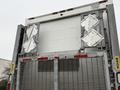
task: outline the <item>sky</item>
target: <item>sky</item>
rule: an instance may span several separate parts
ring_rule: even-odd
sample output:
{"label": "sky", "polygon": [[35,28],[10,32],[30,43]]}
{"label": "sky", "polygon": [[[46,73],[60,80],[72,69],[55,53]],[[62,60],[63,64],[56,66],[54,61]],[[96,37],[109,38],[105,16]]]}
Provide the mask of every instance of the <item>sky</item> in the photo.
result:
{"label": "sky", "polygon": [[[21,24],[25,24],[25,19],[30,17],[43,15],[46,14],[57,11],[70,8],[75,7],[86,4],[98,1],[99,0],[0,0],[0,58],[9,59],[7,60],[12,60],[12,56],[15,42],[16,33],[17,29],[17,25]],[[120,20],[119,16],[120,12],[120,0],[113,0],[115,9],[116,18],[118,33],[120,36]],[[119,39],[120,41],[120,37],[119,35]]]}

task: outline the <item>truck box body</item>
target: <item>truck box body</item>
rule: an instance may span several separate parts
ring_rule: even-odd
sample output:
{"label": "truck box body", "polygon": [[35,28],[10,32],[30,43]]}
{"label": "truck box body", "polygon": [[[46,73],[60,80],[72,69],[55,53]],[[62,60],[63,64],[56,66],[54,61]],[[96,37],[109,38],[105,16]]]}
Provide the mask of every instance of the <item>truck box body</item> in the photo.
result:
{"label": "truck box body", "polygon": [[25,26],[21,25],[18,26],[18,31],[17,33],[15,47],[13,57],[13,61],[16,65],[17,69],[12,77],[11,84],[11,90],[119,90],[119,79],[120,63],[119,65],[120,60],[119,55],[120,55],[115,21],[113,5],[110,1],[103,1],[75,8],[73,8],[37,17],[27,18]]}

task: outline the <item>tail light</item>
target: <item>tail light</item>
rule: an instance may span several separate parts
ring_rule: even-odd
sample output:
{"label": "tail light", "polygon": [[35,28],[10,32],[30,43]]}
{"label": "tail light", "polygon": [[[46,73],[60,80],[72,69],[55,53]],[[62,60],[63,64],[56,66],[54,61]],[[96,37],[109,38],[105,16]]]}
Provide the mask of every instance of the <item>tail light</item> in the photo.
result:
{"label": "tail light", "polygon": [[42,61],[47,60],[48,60],[48,57],[41,57],[37,59],[40,60],[44,60]]}
{"label": "tail light", "polygon": [[10,81],[8,81],[8,85],[7,90],[10,90]]}
{"label": "tail light", "polygon": [[120,86],[119,85],[118,90],[120,90]]}

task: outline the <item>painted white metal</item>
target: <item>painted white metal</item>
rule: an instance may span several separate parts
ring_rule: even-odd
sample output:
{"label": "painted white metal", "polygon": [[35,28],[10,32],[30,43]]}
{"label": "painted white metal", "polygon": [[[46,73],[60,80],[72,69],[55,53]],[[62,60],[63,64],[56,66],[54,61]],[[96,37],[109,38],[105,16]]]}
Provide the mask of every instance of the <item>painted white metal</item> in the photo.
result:
{"label": "painted white metal", "polygon": [[40,24],[39,33],[39,39],[38,52],[41,53],[57,52],[66,51],[79,50],[81,46],[81,37],[80,39],[81,33],[81,29],[80,24],[81,20],[80,16],[77,16],[68,18],[65,19],[57,20],[49,22],[43,23]]}
{"label": "painted white metal", "polygon": [[[58,12],[58,14],[50,14],[37,17],[34,17],[34,19],[30,19],[32,20],[28,19],[26,21],[26,25],[29,25],[35,23],[47,21],[60,18],[71,16],[80,14],[81,13],[88,12],[94,10],[92,7],[88,5],[89,6],[84,6],[76,8],[72,9],[74,10],[68,11],[61,13]],[[100,5],[99,9],[103,9],[107,6],[104,5]],[[92,5],[96,4],[95,2],[94,4],[90,4]],[[99,10],[97,9],[96,9],[95,10]],[[97,4],[98,4],[98,3],[97,2]]]}
{"label": "painted white metal", "polygon": [[[104,3],[98,3],[98,2],[86,5],[79,7],[74,8],[71,10],[63,10],[66,12],[58,12],[55,14],[51,13],[51,14],[41,16],[33,17],[33,19],[29,19],[31,18],[26,19],[26,20],[25,24],[28,25],[36,23],[41,22],[52,20],[65,17],[76,15],[86,12],[93,11],[94,10],[105,9],[106,7],[106,5],[108,5],[112,3],[112,0],[110,0]],[[97,5],[99,7],[97,8],[93,8],[94,5]]]}

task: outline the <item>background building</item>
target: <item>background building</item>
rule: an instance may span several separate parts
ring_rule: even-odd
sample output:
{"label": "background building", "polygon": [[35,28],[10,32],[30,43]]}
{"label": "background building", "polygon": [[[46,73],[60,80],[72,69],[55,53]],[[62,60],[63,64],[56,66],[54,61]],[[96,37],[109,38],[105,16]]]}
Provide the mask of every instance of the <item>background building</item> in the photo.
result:
{"label": "background building", "polygon": [[2,59],[0,57],[0,82],[3,78],[4,80],[6,76],[4,72],[5,71],[8,66],[9,68],[9,64],[12,62],[10,60]]}

